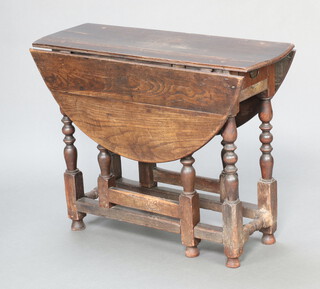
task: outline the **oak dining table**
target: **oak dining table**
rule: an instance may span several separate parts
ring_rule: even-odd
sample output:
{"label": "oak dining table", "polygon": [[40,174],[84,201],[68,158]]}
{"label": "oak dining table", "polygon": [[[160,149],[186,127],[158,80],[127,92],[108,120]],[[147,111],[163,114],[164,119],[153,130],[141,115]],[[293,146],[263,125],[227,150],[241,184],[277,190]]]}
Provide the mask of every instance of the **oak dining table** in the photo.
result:
{"label": "oak dining table", "polygon": [[[240,266],[239,258],[248,239],[256,231],[262,232],[262,243],[268,245],[275,243],[275,233],[277,226],[277,183],[272,174],[274,162],[272,154],[272,100],[286,76],[295,54],[294,44],[174,32],[87,23],[46,36],[34,42],[30,51],[44,81],[60,108],[62,115],[66,169],[64,176],[68,215],[72,222],[72,230],[77,231],[86,228],[83,219],[87,213],[179,234],[187,257],[199,256],[199,241],[204,240],[222,244],[227,260],[226,267],[235,268]],[[239,182],[236,165],[238,158],[235,145],[239,126],[244,125],[257,115],[260,120],[261,155],[260,160],[261,177],[257,182],[257,204],[241,202],[239,196]],[[97,144],[100,173],[97,177],[97,186],[89,193],[84,193],[83,176],[77,165],[77,150],[75,146],[75,127],[82,131]],[[215,137],[221,138],[221,162],[217,163],[221,168],[221,174],[211,178],[198,176],[193,166],[195,160],[192,155]],[[137,161],[139,180],[129,180],[122,176],[121,161],[123,157]],[[223,227],[201,222],[200,209],[222,212]],[[159,163],[181,160],[181,172],[176,172],[160,168]],[[175,190],[162,184],[179,186]],[[213,161],[208,154],[206,161]],[[260,135],[258,130],[251,133]],[[250,219],[246,224],[244,218]]]}

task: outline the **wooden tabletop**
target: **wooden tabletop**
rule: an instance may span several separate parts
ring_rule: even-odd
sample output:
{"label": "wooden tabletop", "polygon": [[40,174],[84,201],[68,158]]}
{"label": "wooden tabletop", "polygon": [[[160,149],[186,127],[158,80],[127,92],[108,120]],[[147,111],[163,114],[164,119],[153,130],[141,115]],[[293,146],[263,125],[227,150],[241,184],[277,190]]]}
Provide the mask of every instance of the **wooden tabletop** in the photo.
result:
{"label": "wooden tabletop", "polygon": [[33,47],[56,49],[60,49],[100,55],[118,56],[143,60],[212,68],[247,72],[278,61],[289,53],[294,48],[294,44],[222,37],[155,30],[93,24],[84,24],[49,35],[38,40],[33,43]]}

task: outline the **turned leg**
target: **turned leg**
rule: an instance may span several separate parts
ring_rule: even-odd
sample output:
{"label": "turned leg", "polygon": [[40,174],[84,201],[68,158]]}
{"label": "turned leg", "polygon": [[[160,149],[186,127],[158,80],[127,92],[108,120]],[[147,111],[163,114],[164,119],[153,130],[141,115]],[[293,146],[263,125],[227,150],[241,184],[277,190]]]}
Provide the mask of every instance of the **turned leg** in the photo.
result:
{"label": "turned leg", "polygon": [[182,243],[186,248],[185,255],[188,257],[195,257],[199,255],[199,250],[197,247],[199,240],[194,237],[194,228],[200,220],[200,216],[199,197],[198,193],[194,190],[195,182],[195,170],[192,165],[194,163],[194,159],[192,156],[188,156],[181,159],[181,162],[183,166],[181,172],[181,180],[183,188],[183,193],[180,194],[179,200],[181,220],[180,219],[181,231],[181,237]]}
{"label": "turned leg", "polygon": [[237,161],[237,156],[235,152],[236,147],[234,143],[237,137],[237,131],[235,119],[234,117],[229,117],[224,127],[222,134],[224,147],[223,162],[225,164],[223,176],[225,195],[225,199],[222,206],[223,224],[223,238],[224,250],[227,257],[227,261],[226,266],[230,268],[236,268],[240,266],[239,258],[242,253],[243,247],[243,230],[242,209],[242,205],[239,199],[237,169],[235,165]]}
{"label": "turned leg", "polygon": [[71,229],[74,231],[77,231],[85,229],[85,225],[83,219],[86,214],[77,211],[76,205],[76,201],[84,196],[83,178],[82,173],[77,167],[77,150],[74,145],[75,139],[73,136],[75,129],[69,117],[61,111],[63,115],[62,121],[64,125],[63,126],[62,131],[65,136],[64,138],[64,142],[66,145],[64,149],[64,156],[67,168],[64,174],[65,188],[66,197],[68,212],[68,216],[72,221]]}
{"label": "turned leg", "polygon": [[262,144],[260,149],[262,153],[260,158],[261,178],[258,184],[258,203],[259,209],[263,209],[268,211],[270,213],[270,217],[267,224],[265,226],[261,231],[263,234],[262,243],[267,245],[274,244],[276,240],[275,241],[274,232],[276,231],[277,223],[277,183],[275,179],[273,179],[272,174],[274,161],[271,153],[272,149],[271,143],[273,139],[271,132],[272,126],[270,123],[273,115],[271,102],[271,98],[263,95],[261,98],[259,117],[262,123],[260,126],[262,132],[260,135],[260,140]]}
{"label": "turned leg", "polygon": [[152,163],[138,162],[139,170],[139,178],[140,186],[144,187],[149,188],[157,186],[157,184],[158,183],[154,182],[153,174],[153,170],[156,166],[156,164],[154,163]]}
{"label": "turned leg", "polygon": [[108,188],[116,185],[114,176],[111,172],[111,155],[109,151],[100,145],[96,146],[100,151],[98,155],[98,161],[100,168],[100,174],[98,178],[98,184],[99,206],[101,207],[108,208],[112,207],[112,205],[109,201],[108,194]]}
{"label": "turned leg", "polygon": [[[115,177],[113,178],[118,179],[122,177],[121,160],[121,159],[120,155],[110,152],[111,156],[111,174]],[[98,187],[96,187],[89,192],[85,193],[85,197],[92,199],[98,199],[99,197]],[[101,153],[100,157],[102,155]],[[99,161],[99,156],[98,159]]]}

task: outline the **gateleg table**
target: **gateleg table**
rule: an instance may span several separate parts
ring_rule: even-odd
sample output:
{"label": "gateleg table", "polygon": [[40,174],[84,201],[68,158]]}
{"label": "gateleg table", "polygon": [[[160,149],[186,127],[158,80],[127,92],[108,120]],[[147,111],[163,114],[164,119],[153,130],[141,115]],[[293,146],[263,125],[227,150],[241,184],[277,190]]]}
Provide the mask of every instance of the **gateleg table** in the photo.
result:
{"label": "gateleg table", "polygon": [[[272,175],[273,166],[271,125],[272,113],[271,101],[286,75],[295,53],[293,44],[181,33],[93,24],[85,24],[49,35],[34,42],[31,53],[45,82],[61,109],[65,147],[64,154],[67,168],[64,175],[68,214],[72,222],[72,231],[85,229],[83,219],[87,213],[180,234],[187,258],[199,255],[198,243],[203,239],[223,244],[227,259],[227,267],[240,267],[239,257],[242,253],[244,244],[252,233],[258,230],[263,233],[262,243],[272,245],[275,241],[274,233],[277,225],[277,184]],[[252,119],[257,113],[261,121],[260,148],[262,154],[260,158],[261,178],[258,182],[258,205],[243,202],[239,200],[236,150],[237,128]],[[82,172],[77,168],[77,152],[74,135],[75,129],[74,124],[99,145],[98,162],[101,170],[96,187],[89,193],[84,192]],[[213,138],[222,135],[222,172],[216,179],[196,176],[193,154]],[[121,156],[138,161],[139,181],[124,179],[121,172]],[[201,223],[200,208],[222,212],[223,227]],[[182,165],[181,173],[158,168],[158,163],[180,160]],[[158,186],[158,182],[181,186],[181,191]],[[243,216],[252,220],[243,225]],[[211,196],[196,191],[212,192]]]}

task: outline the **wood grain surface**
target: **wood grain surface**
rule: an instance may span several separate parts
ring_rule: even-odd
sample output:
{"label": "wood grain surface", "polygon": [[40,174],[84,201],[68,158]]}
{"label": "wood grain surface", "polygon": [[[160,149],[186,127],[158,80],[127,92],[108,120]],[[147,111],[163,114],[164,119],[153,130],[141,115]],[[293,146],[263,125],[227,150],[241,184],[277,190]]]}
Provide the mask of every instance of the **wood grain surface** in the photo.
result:
{"label": "wood grain surface", "polygon": [[182,69],[122,61],[110,60],[110,59],[36,50],[31,50],[32,54],[48,87],[52,91],[68,92],[70,94],[89,96],[95,98],[122,100],[127,102],[142,103],[216,113],[221,114],[228,114],[237,101],[237,97],[240,92],[243,77],[206,72]]}
{"label": "wood grain surface", "polygon": [[[135,181],[123,178],[117,179],[117,187],[132,191],[168,199],[170,200],[174,200],[178,201],[181,193],[181,190],[174,189],[166,187],[154,187],[149,189],[141,187],[139,183]],[[218,196],[199,193],[198,192],[199,196],[200,208],[221,212],[222,210],[222,204]],[[253,219],[257,216],[258,206],[252,203],[242,202],[242,206],[243,210],[242,213],[244,217]]]}
{"label": "wood grain surface", "polygon": [[68,29],[46,36],[34,42],[32,46],[37,47],[78,51],[84,53],[89,53],[98,55],[121,56],[128,58],[177,64],[233,70],[236,71],[248,71],[259,68],[277,61],[289,53],[293,48],[294,44],[263,41],[232,38],[164,31],[93,24],[88,23]]}
{"label": "wood grain surface", "polygon": [[238,101],[243,77],[163,67],[122,62],[99,58],[33,50],[32,54],[45,81],[58,103],[77,126],[85,133],[95,141],[112,152],[138,161],[155,163],[176,160],[192,153],[208,142],[222,127],[228,115],[238,110]]}
{"label": "wood grain surface", "polygon": [[114,187],[110,187],[108,192],[111,203],[117,204],[123,206],[150,212],[159,214],[175,218],[180,218],[179,209],[179,205],[174,201],[163,198],[147,195],[124,189]]}
{"label": "wood grain surface", "polygon": [[187,110],[182,111],[177,109],[141,104],[129,103],[118,101],[111,101],[81,96],[55,92],[54,95],[58,102],[64,109],[79,128],[96,142],[116,153],[135,160],[146,162],[162,162],[174,160],[195,151],[210,140],[218,131],[224,122],[224,116]]}

